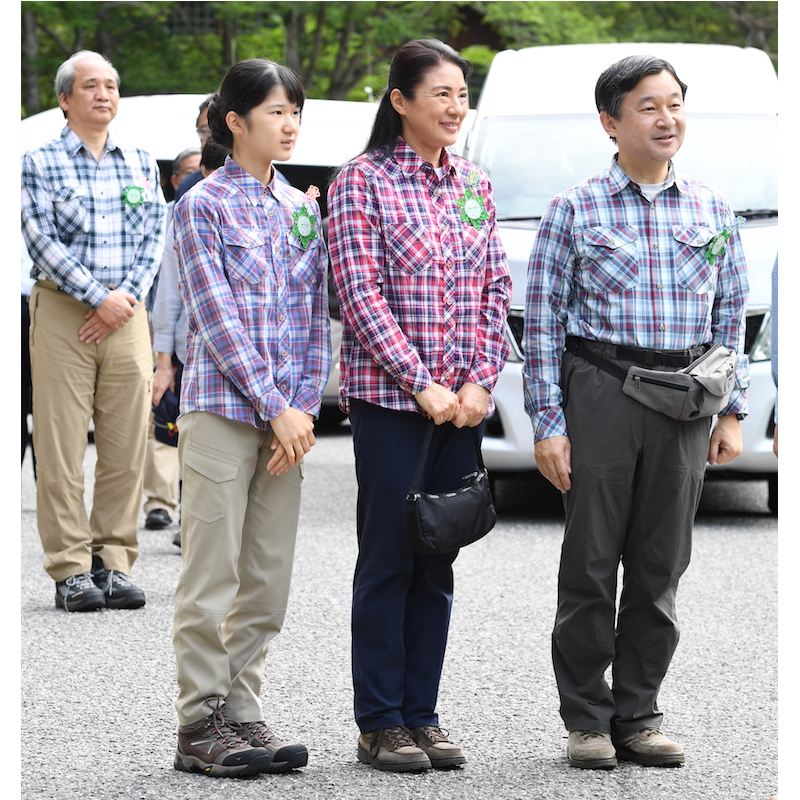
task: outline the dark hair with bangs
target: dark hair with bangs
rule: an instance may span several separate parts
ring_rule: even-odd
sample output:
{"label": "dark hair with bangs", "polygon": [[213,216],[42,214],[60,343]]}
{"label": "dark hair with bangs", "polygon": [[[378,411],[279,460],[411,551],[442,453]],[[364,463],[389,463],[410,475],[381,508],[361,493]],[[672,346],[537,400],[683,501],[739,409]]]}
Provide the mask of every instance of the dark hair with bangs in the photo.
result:
{"label": "dark hair with bangs", "polygon": [[233,136],[225,118],[231,110],[246,120],[251,110],[262,103],[277,86],[283,86],[290,102],[296,105],[302,110],[305,100],[305,91],[299,78],[294,71],[290,68],[265,59],[252,58],[244,60],[234,65],[224,77],[216,94],[212,97],[208,107],[208,122],[212,138],[217,143],[229,149],[233,149]]}
{"label": "dark hair with bangs", "polygon": [[624,58],[611,65],[600,75],[595,88],[595,99],[598,112],[606,111],[614,120],[619,120],[621,103],[625,95],[634,88],[644,77],[657,74],[666,71],[671,74],[679,85],[684,99],[688,87],[679,79],[673,66],[665,60],[649,55],[633,55]]}
{"label": "dark hair with bangs", "polygon": [[407,99],[414,99],[417,88],[427,72],[444,62],[453,63],[460,68],[466,81],[472,73],[472,65],[450,46],[436,39],[421,39],[410,41],[401,46],[392,59],[386,89],[381,98],[368,142],[363,152],[378,150],[385,156],[392,150],[397,138],[402,132],[402,118],[392,106],[390,96],[392,91],[397,88]]}

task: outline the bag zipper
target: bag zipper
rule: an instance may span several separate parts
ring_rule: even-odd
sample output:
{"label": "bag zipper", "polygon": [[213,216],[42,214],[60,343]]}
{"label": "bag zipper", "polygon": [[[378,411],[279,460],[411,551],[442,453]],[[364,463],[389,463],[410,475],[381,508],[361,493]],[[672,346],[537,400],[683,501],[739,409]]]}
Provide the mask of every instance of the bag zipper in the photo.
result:
{"label": "bag zipper", "polygon": [[641,391],[641,382],[681,391],[688,392],[689,388],[688,386],[676,385],[671,383],[637,375],[634,375],[633,378],[637,391]]}

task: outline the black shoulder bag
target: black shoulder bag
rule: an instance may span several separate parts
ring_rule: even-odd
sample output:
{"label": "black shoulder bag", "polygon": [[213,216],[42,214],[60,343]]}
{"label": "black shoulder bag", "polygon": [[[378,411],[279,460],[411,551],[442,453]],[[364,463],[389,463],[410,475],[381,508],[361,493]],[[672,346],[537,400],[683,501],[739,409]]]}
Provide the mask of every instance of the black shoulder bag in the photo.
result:
{"label": "black shoulder bag", "polygon": [[472,543],[483,537],[494,527],[497,518],[489,485],[488,474],[483,462],[477,428],[472,428],[478,467],[477,472],[465,476],[468,485],[453,491],[435,494],[418,491],[435,424],[431,421],[428,427],[411,489],[406,497],[406,532],[409,544],[415,551],[426,554],[434,554],[450,552]]}

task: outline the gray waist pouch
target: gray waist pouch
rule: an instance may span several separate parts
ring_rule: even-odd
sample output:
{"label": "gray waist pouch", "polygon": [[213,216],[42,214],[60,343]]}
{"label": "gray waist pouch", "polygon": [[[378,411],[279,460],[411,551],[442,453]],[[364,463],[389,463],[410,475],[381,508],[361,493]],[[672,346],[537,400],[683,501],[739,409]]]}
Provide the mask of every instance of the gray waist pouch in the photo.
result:
{"label": "gray waist pouch", "polygon": [[727,405],[734,386],[737,357],[736,353],[719,344],[714,344],[702,355],[689,365],[675,372],[653,370],[638,366],[630,366],[624,379],[622,389],[625,394],[652,409],[678,420],[686,421],[715,415]]}

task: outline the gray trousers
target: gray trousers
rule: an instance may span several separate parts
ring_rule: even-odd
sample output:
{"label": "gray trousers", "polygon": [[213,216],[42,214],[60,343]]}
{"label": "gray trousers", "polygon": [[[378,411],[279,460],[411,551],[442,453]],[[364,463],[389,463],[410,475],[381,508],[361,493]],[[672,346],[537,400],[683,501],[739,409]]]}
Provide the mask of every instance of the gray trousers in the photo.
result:
{"label": "gray trousers", "polygon": [[[558,581],[558,605],[552,640],[554,668],[560,697],[560,712],[568,730],[599,730],[620,739],[646,727],[659,727],[662,719],[656,698],[679,639],[675,600],[678,583],[690,560],[692,526],[701,495],[709,441],[710,418],[682,423],[649,409],[623,394],[619,380],[569,352],[564,354],[562,374],[567,425],[572,449],[572,488],[565,496],[566,523]],[[620,561],[623,567],[623,587],[617,609],[617,578]],[[611,687],[604,675],[610,664],[612,668]],[[629,362],[616,362],[627,369]]]}

